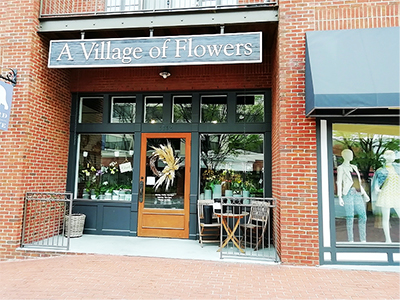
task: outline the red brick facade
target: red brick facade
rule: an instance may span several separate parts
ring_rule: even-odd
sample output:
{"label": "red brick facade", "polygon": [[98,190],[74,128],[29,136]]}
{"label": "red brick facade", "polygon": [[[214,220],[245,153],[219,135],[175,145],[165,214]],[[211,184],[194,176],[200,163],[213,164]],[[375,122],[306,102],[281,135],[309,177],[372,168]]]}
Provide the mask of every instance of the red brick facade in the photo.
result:
{"label": "red brick facade", "polygon": [[49,70],[47,66],[48,42],[37,35],[39,0],[33,1],[8,1],[0,4],[0,65],[3,76],[8,68],[16,68],[18,73],[18,82],[14,90],[13,101],[8,131],[0,131],[0,259],[22,258],[23,254],[14,250],[20,245],[22,224],[24,192],[29,191],[65,191],[69,138],[70,95],[68,71],[60,70]]}
{"label": "red brick facade", "polygon": [[265,54],[264,64],[258,65],[196,66],[168,68],[174,80],[160,81],[159,73],[163,67],[69,70],[47,69],[48,41],[37,34],[39,5],[40,0],[9,0],[0,5],[0,65],[3,76],[7,68],[16,68],[18,72],[18,83],[14,89],[12,112],[8,131],[0,131],[0,259],[13,259],[27,256],[50,255],[16,250],[20,243],[21,235],[24,192],[29,191],[65,191],[67,171],[70,117],[71,92],[149,91],[207,90],[230,89],[259,89],[272,88],[273,95],[272,104],[273,131],[272,136],[272,175],[273,193],[278,205],[274,212],[274,230],[277,241],[276,245],[281,261],[285,263],[308,265],[317,265],[319,261],[316,140],[316,125],[314,119],[305,118],[304,106],[305,84],[305,31],[385,27],[399,26],[399,1],[335,1],[279,0],[279,25],[273,52]]}

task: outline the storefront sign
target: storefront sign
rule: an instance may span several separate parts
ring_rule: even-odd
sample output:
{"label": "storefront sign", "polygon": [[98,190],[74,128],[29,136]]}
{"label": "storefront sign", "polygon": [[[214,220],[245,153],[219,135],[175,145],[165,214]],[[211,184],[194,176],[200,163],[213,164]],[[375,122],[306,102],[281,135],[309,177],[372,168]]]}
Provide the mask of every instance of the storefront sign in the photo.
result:
{"label": "storefront sign", "polygon": [[50,48],[48,64],[49,68],[115,67],[128,66],[182,65],[249,63],[257,63],[262,62],[262,39],[261,32],[249,33],[223,34],[161,37],[110,39],[70,40],[55,40],[50,42]]}
{"label": "storefront sign", "polygon": [[12,98],[13,90],[13,86],[2,81],[0,81],[0,130],[2,130],[6,131],[8,128],[9,119],[11,110]]}

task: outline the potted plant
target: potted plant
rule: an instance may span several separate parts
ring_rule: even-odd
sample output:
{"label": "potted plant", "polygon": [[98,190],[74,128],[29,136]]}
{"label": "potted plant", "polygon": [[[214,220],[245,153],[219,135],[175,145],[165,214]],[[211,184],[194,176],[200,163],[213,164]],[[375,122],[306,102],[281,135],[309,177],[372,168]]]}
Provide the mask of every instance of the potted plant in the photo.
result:
{"label": "potted plant", "polygon": [[251,192],[254,192],[256,190],[255,185],[251,182],[253,181],[247,180],[243,182],[243,197],[249,197]]}
{"label": "potted plant", "polygon": [[88,199],[90,198],[91,186],[91,182],[89,179],[87,182],[86,180],[85,186],[83,190],[82,198],[84,199]]}
{"label": "potted plant", "polygon": [[232,173],[231,180],[232,178],[231,186],[232,192],[233,190],[233,195],[240,196],[243,188],[243,182],[240,174],[238,173]]}
{"label": "potted plant", "polygon": [[82,198],[85,199],[89,199],[92,192],[94,193],[94,191],[96,180],[96,174],[97,170],[94,166],[90,166],[89,162],[86,167],[87,168],[82,169],[80,173],[82,177],[80,178],[85,182],[85,186],[83,190]]}
{"label": "potted plant", "polygon": [[214,182],[216,179],[216,177],[214,171],[210,169],[208,169],[204,171],[202,176],[204,181],[204,187],[205,199],[211,199],[212,197],[212,190],[214,186]]}
{"label": "potted plant", "polygon": [[120,186],[120,189],[119,200],[123,200],[124,201],[126,200],[130,201],[131,199],[131,186],[126,184],[124,184]]}
{"label": "potted plant", "polygon": [[105,200],[112,200],[112,196],[113,188],[112,186],[109,186],[105,192],[104,194],[105,196]]}
{"label": "potted plant", "polygon": [[102,182],[98,182],[98,183],[94,189],[94,194],[96,197],[96,199],[100,199],[105,198],[105,194],[109,189],[108,182],[106,181]]}

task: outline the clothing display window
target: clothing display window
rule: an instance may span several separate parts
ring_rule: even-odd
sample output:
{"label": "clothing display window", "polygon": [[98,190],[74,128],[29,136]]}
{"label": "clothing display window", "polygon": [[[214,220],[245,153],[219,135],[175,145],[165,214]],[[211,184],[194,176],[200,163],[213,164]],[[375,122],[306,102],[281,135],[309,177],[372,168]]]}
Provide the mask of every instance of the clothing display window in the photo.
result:
{"label": "clothing display window", "polygon": [[336,237],[336,242],[340,244],[345,243],[399,243],[400,189],[400,154],[399,147],[400,143],[399,126],[390,125],[351,124],[333,123],[332,128],[333,166],[334,205]]}

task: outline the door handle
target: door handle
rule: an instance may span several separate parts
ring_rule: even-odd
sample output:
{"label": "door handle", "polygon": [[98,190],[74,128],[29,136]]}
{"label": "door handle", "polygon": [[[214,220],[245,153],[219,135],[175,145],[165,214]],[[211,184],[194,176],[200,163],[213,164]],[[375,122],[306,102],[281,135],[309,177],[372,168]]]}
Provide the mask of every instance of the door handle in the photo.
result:
{"label": "door handle", "polygon": [[139,191],[138,195],[139,199],[138,198],[139,202],[143,202],[143,191],[144,183],[142,179],[139,183]]}

